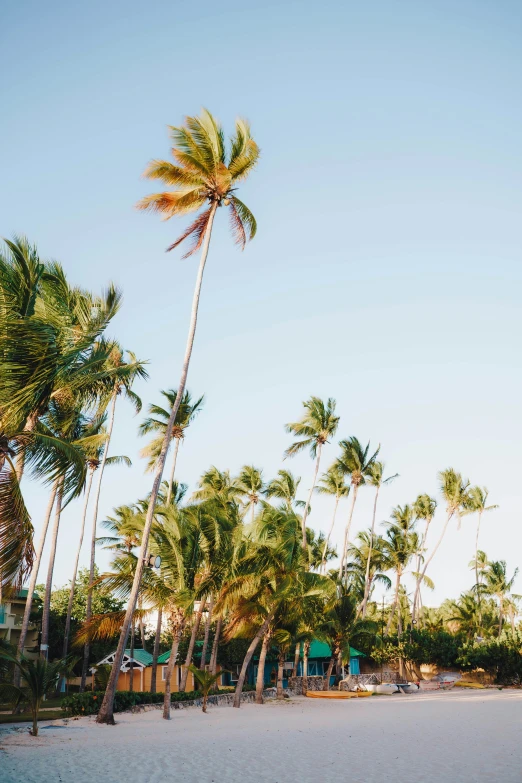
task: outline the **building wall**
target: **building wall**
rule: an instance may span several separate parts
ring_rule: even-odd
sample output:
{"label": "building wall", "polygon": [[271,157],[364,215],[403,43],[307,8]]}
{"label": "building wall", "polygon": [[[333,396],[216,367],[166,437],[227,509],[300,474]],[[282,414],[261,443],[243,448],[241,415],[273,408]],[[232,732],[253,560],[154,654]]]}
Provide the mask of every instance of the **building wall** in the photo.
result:
{"label": "building wall", "polygon": [[[141,691],[150,692],[152,673],[152,667],[148,666],[142,670],[138,667],[134,668],[133,691]],[[164,678],[167,666],[159,664],[158,666],[156,682],[156,692],[164,692],[165,688],[165,682]],[[182,674],[182,667],[176,665],[172,674],[171,687],[171,692],[178,692]],[[130,672],[122,672],[119,676],[117,686],[117,690],[123,690],[128,691],[130,683]],[[189,672],[187,682],[187,691],[196,690],[193,673]]]}
{"label": "building wall", "polygon": [[[20,638],[21,628],[26,602],[26,595],[13,598],[6,601],[0,605],[0,638],[4,639],[14,646],[17,646]],[[38,654],[36,650],[29,652],[28,648],[36,648],[38,644],[38,631],[34,626],[30,626],[26,638],[24,649],[24,654],[29,658],[36,658]]]}

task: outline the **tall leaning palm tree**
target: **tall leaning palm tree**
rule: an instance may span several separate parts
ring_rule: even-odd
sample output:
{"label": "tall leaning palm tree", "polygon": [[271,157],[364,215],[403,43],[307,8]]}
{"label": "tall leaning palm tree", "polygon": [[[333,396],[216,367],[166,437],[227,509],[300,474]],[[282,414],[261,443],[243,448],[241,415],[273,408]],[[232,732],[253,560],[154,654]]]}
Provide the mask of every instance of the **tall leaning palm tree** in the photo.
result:
{"label": "tall leaning palm tree", "polygon": [[[132,352],[126,351],[131,362],[125,362],[125,352],[115,341],[107,364],[117,372],[110,395],[106,402],[110,404],[105,442],[98,470],[98,480],[94,496],[90,554],[89,583],[86,605],[86,623],[88,624],[92,615],[92,594],[95,571],[95,561],[98,512],[104,471],[107,464],[115,418],[116,404],[118,397],[123,394],[131,403],[138,414],[141,410],[142,403],[140,398],[131,388],[134,381],[138,378],[146,379],[148,376],[143,362],[139,361]],[[84,689],[86,681],[90,648],[88,642],[84,648],[84,655],[82,667],[82,680],[81,688]]]}
{"label": "tall leaning palm tree", "polygon": [[416,573],[417,573],[412,610],[412,621],[416,620],[417,608],[420,602],[421,576],[421,564],[424,554],[429,529],[437,508],[437,502],[426,493],[417,496],[412,508],[416,520],[423,520],[425,524],[424,529],[421,535],[417,556]]}
{"label": "tall leaning palm tree", "polygon": [[370,535],[370,543],[366,565],[365,586],[363,600],[360,609],[363,619],[366,615],[366,609],[371,585],[370,574],[370,566],[372,558],[372,550],[379,493],[382,486],[389,484],[399,475],[397,473],[384,479],[384,472],[385,466],[383,462],[377,460],[373,462],[368,471],[367,483],[375,488],[375,493],[371,528]]}
{"label": "tall leaning palm tree", "polygon": [[226,207],[229,212],[232,230],[237,243],[244,249],[247,240],[254,238],[257,227],[254,216],[236,194],[236,185],[247,178],[254,168],[259,158],[259,148],[251,136],[248,123],[237,119],[234,133],[227,151],[223,129],[208,111],[204,110],[200,117],[187,117],[183,126],[171,128],[174,163],[158,160],[152,161],[144,174],[149,178],[161,180],[173,189],[146,197],[139,203],[138,208],[158,212],[166,219],[203,210],[183,233],[168,249],[172,250],[189,237],[193,240],[187,256],[201,249],[201,254],[192,306],[188,337],[175,404],[172,409],[154,474],[154,478],[133,585],[110,677],[97,721],[103,723],[114,723],[113,705],[117,679],[138,595],[150,533],[167,452],[178,409],[184,394],[195,335],[200,294],[214,220],[218,208]]}
{"label": "tall leaning palm tree", "polygon": [[323,474],[316,488],[316,493],[329,495],[335,498],[333,514],[332,519],[328,533],[325,539],[321,562],[321,570],[325,568],[328,548],[330,539],[333,531],[339,502],[342,497],[348,497],[351,488],[346,484],[344,475],[338,468],[335,463]]}
{"label": "tall leaning palm tree", "polygon": [[439,472],[438,476],[440,484],[440,490],[446,504],[446,520],[440,535],[428,558],[425,561],[422,569],[417,577],[416,597],[418,598],[420,585],[425,579],[426,572],[437,551],[441,544],[447,530],[450,520],[455,516],[460,520],[461,515],[466,512],[467,504],[469,503],[468,492],[470,482],[464,479],[461,474],[452,468],[449,468]]}
{"label": "tall leaning palm tree", "polygon": [[304,509],[302,520],[302,549],[307,550],[306,522],[310,507],[312,496],[316,485],[322,450],[323,446],[335,435],[339,422],[339,416],[335,415],[336,401],[332,398],[328,398],[326,404],[320,398],[313,396],[302,404],[306,412],[299,421],[288,423],[285,430],[298,438],[285,452],[285,458],[293,456],[308,448],[311,456],[315,461],[315,470],[307,502]]}
{"label": "tall leaning palm tree", "polygon": [[[148,411],[149,415],[142,423],[139,428],[139,435],[154,433],[155,437],[139,454],[149,459],[147,471],[153,471],[160,453],[165,433],[167,429],[171,411],[176,402],[177,392],[172,389],[160,391],[168,404],[165,408],[160,405],[151,404]],[[204,395],[194,401],[189,391],[185,390],[171,433],[171,442],[174,442],[174,450],[169,481],[167,491],[166,505],[170,504],[180,442],[185,436],[186,429],[201,410],[203,405]]]}
{"label": "tall leaning palm tree", "polygon": [[[477,513],[477,525],[475,541],[476,584],[479,584],[478,563],[478,550],[480,528],[482,516],[485,512],[489,512],[493,510],[498,509],[498,505],[487,505],[488,493],[487,488],[478,486],[470,487],[467,495],[466,510],[467,513]],[[480,605],[479,607],[480,614]],[[479,603],[480,604],[480,596]]]}
{"label": "tall leaning palm tree", "polygon": [[345,475],[349,475],[352,489],[352,500],[344,536],[343,547],[341,555],[340,576],[346,571],[346,556],[353,514],[359,487],[365,483],[380,450],[380,445],[372,455],[370,449],[370,442],[364,448],[356,437],[352,436],[346,440],[340,441],[341,453],[336,462],[337,469]]}

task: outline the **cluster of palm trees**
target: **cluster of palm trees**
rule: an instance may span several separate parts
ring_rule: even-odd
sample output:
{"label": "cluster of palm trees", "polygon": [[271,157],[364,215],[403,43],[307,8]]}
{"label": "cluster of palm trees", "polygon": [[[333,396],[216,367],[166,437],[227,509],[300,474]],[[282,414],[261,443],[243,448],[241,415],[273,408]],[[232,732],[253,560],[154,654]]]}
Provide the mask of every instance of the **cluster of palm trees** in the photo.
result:
{"label": "cluster of palm trees", "polygon": [[[186,386],[195,337],[200,295],[213,226],[220,209],[227,210],[235,240],[242,249],[258,230],[254,216],[237,195],[237,187],[255,168],[260,152],[246,121],[238,120],[229,143],[216,119],[205,109],[199,117],[187,117],[181,126],[171,128],[173,161],[152,160],[145,176],[162,181],[168,189],[142,199],[138,208],[159,213],[164,219],[196,212],[196,218],[168,250],[189,239],[193,242],[186,256],[201,250],[184,357],[177,388],[163,392],[164,405],[152,405],[140,431],[154,436],[143,452],[153,476],[150,496],[130,507],[120,507],[108,521],[110,535],[104,544],[115,548],[111,571],[101,577],[129,600],[125,614],[110,618],[94,618],[88,597],[82,682],[86,680],[90,638],[110,627],[120,629],[118,645],[98,721],[112,724],[114,693],[130,631],[151,609],[158,612],[156,639],[165,616],[172,633],[172,648],[167,670],[165,716],[170,712],[170,681],[181,635],[191,626],[187,672],[199,627],[205,616],[204,646],[209,644],[211,622],[215,622],[211,666],[215,674],[219,636],[243,635],[251,641],[240,671],[236,695],[237,707],[250,659],[260,644],[262,656],[277,647],[281,670],[289,650],[302,651],[304,672],[311,638],[329,639],[333,652],[331,667],[345,661],[350,639],[375,631],[370,611],[375,583],[389,581],[386,571],[396,573],[388,630],[402,618],[403,578],[408,569],[413,573],[412,622],[422,618],[422,587],[430,582],[427,572],[451,520],[467,513],[488,511],[486,491],[473,488],[452,468],[439,474],[446,516],[438,542],[428,548],[428,536],[437,505],[427,494],[394,511],[383,537],[376,534],[379,492],[396,476],[386,476],[379,452],[353,437],[339,441],[339,456],[324,473],[320,472],[325,446],[333,440],[339,425],[334,400],[312,397],[304,402],[304,415],[286,428],[296,438],[284,455],[288,458],[307,449],[315,463],[306,501],[296,498],[300,480],[285,469],[267,483],[258,468],[246,465],[236,478],[212,466],[204,475],[188,503],[183,500],[187,488],[174,480],[179,445],[204,398],[191,399]],[[85,494],[79,525],[78,549],[72,574],[70,608],[95,473],[99,476],[92,504],[90,575],[93,584],[100,486],[105,467],[128,458],[108,456],[117,402],[122,393],[139,410],[142,404],[131,388],[135,379],[147,377],[144,364],[105,333],[122,300],[114,285],[98,295],[70,285],[59,263],[41,260],[35,247],[22,237],[7,243],[0,259],[0,584],[10,590],[30,575],[27,607],[18,653],[22,653],[37,575],[54,508],[42,630],[42,655],[46,653],[50,596],[61,512],[66,504]],[[47,482],[51,490],[38,545],[34,548],[32,524],[23,499],[23,477]],[[333,506],[328,535],[315,536],[308,525],[314,493],[332,495]],[[370,528],[352,540],[351,532],[357,498],[362,487],[372,487],[375,494]],[[330,543],[342,498],[350,498],[338,568],[327,573],[327,564],[335,554]],[[168,480],[162,481],[168,453],[172,447],[173,457]],[[64,643],[64,657],[69,650],[70,611]],[[161,557],[160,570],[150,569],[152,555]]]}

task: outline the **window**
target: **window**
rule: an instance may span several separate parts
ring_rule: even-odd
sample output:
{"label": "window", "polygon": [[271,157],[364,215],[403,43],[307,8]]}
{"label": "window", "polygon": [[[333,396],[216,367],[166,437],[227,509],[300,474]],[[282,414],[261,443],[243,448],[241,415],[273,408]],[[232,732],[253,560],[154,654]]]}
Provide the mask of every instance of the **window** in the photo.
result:
{"label": "window", "polygon": [[167,666],[162,666],[162,680],[165,681],[166,679]]}

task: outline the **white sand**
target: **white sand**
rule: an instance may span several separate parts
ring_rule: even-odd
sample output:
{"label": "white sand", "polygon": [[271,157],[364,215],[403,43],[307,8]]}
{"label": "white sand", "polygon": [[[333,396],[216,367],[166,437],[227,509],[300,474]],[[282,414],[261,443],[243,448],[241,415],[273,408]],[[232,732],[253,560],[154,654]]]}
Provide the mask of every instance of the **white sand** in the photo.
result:
{"label": "white sand", "polygon": [[387,780],[403,783],[477,783],[519,783],[522,779],[522,691],[485,691],[436,693],[327,702],[297,698],[281,703],[269,702],[262,706],[244,704],[239,711],[230,707],[210,707],[206,716],[196,709],[172,711],[172,721],[163,721],[159,710],[136,715],[120,714],[117,727],[97,726],[92,719],[71,720],[65,728],[43,728],[37,740],[24,733],[0,734],[0,782],[11,783],[85,783],[97,780],[106,783],[155,783],[178,780],[184,783],[330,783],[382,783]]}

